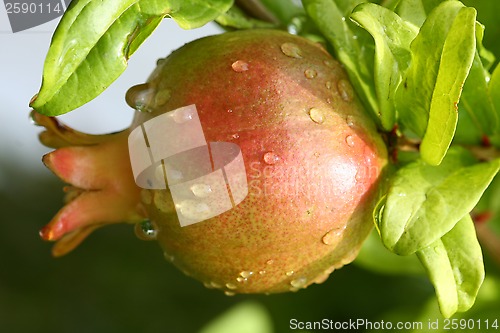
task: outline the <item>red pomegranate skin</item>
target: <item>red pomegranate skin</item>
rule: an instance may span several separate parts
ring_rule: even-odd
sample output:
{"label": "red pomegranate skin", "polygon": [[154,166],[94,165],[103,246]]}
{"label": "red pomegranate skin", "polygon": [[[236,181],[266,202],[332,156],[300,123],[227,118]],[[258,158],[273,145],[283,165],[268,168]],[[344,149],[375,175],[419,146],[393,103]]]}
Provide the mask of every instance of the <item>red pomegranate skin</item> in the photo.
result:
{"label": "red pomegranate skin", "polygon": [[230,295],[236,293],[276,293],[297,290],[326,280],[330,273],[353,260],[373,226],[372,211],[378,196],[377,187],[387,160],[386,147],[374,124],[359,102],[341,65],[319,44],[285,32],[270,30],[246,30],[207,37],[187,44],[160,61],[146,84],[131,88],[127,95],[128,104],[142,109],[136,113],[131,129],[161,114],[192,104],[196,106],[207,142],[231,142],[240,146],[247,175],[248,195],[238,206],[217,216],[192,225],[181,228],[169,190],[142,190],[141,199],[145,213],[156,229],[156,238],[165,253],[165,257],[185,273],[201,281],[208,287],[220,289]]}

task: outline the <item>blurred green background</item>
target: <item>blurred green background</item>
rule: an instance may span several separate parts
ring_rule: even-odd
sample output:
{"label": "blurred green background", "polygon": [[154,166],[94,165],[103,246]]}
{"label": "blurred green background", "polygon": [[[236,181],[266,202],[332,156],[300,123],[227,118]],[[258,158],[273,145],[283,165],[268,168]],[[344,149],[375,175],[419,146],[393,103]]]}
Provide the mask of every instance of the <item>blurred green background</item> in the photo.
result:
{"label": "blurred green background", "polygon": [[[408,263],[386,262],[384,256],[376,257],[371,247],[363,254],[363,264],[351,264],[332,274],[326,282],[295,293],[275,295],[239,295],[228,297],[219,291],[206,289],[198,282],[184,275],[165,261],[157,243],[140,241],[135,237],[132,225],[114,225],[97,231],[72,253],[56,260],[50,256],[50,244],[39,240],[38,231],[55,214],[62,204],[62,184],[41,165],[40,156],[48,150],[36,143],[37,128],[29,124],[27,103],[39,87],[44,53],[54,24],[41,28],[38,32],[11,34],[3,21],[0,33],[0,42],[15,49],[11,58],[2,58],[1,68],[0,97],[4,102],[0,109],[0,329],[4,332],[115,332],[246,333],[291,332],[290,320],[309,321],[333,320],[337,322],[364,319],[374,322],[387,321],[417,321],[427,325],[428,321],[440,317],[432,285],[418,270],[413,274],[377,272],[377,267],[387,267],[394,272]],[[500,320],[500,268],[485,254],[487,277],[473,310],[456,318]],[[464,3],[478,7],[480,21],[486,25],[485,45],[500,56],[500,25],[493,1],[470,1]],[[155,64],[146,51],[142,52],[150,67],[146,69],[138,62],[121,84],[126,87],[145,79]],[[168,40],[170,26],[161,31],[148,45],[168,44],[168,48],[178,47]],[[196,35],[181,31],[184,42],[193,39]],[[120,116],[121,126],[129,121],[131,113]],[[154,58],[168,54],[163,46],[163,52],[149,55]],[[127,108],[122,104],[113,111],[124,113]],[[115,112],[110,117],[93,123],[114,121]],[[97,108],[103,110],[109,101],[104,99]],[[116,89],[119,95],[125,93],[122,87]],[[380,244],[368,243],[380,251]],[[217,33],[212,26],[206,33]]]}

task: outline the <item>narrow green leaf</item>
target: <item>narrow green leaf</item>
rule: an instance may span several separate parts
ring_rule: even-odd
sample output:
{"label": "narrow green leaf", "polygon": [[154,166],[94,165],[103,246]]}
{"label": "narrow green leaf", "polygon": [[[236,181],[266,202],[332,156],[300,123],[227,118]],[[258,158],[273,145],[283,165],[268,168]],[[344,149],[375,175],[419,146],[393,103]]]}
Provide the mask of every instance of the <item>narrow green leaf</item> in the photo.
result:
{"label": "narrow green leaf", "polygon": [[457,107],[462,87],[471,66],[475,50],[475,10],[471,8],[466,8],[458,1],[445,1],[433,10],[423,25],[419,33],[411,45],[412,57],[412,62],[396,94],[396,104],[401,123],[406,128],[423,138],[421,149],[422,158],[427,162],[434,165],[439,164],[444,156],[453,138],[458,118]]}
{"label": "narrow green leaf", "polygon": [[491,181],[500,168],[500,160],[477,164],[474,158],[464,149],[452,148],[439,166],[431,166],[420,160],[409,164],[397,171],[390,184],[386,200],[378,226],[384,245],[393,252],[402,255],[408,255],[430,245],[452,229],[456,222],[472,210]]}
{"label": "narrow green leaf", "polygon": [[484,279],[484,267],[481,248],[477,240],[473,222],[469,215],[465,215],[454,227],[453,229],[431,245],[417,252],[417,256],[427,271],[429,277],[435,288],[441,312],[447,319],[457,312],[464,312],[471,308],[474,303],[480,287]]}
{"label": "narrow green leaf", "polygon": [[[488,92],[492,102],[494,109],[495,112],[498,118],[500,118],[500,65],[497,65],[492,74],[491,77],[488,87]],[[497,127],[495,133],[493,134],[500,134],[500,128]]]}
{"label": "narrow green leaf", "polygon": [[420,147],[420,151],[423,159],[430,164],[437,165],[442,161],[453,139],[458,119],[458,104],[464,83],[468,75],[474,58],[475,50],[475,29],[476,11],[472,8],[463,8],[458,13],[454,21],[446,38],[441,57],[441,61],[438,74],[436,80],[436,85],[433,92],[429,115],[429,120],[425,134]]}
{"label": "narrow green leaf", "polygon": [[369,36],[368,34],[347,19],[355,6],[363,2],[362,0],[346,0],[342,1],[322,0],[302,0],[303,4],[308,14],[312,19],[318,28],[335,50],[337,57],[345,67],[349,75],[352,84],[366,108],[378,119],[380,118],[374,83],[372,63],[373,65],[373,54],[371,48],[372,42],[363,38],[363,33]]}
{"label": "narrow green leaf", "polygon": [[165,16],[169,15],[185,28],[199,26],[215,18],[230,7],[232,0],[208,1],[188,1],[174,0],[170,1],[154,0],[114,0],[100,1],[82,0],[73,2],[62,18],[55,32],[45,61],[42,86],[36,98],[32,101],[31,106],[39,112],[51,116],[59,115],[71,111],[96,97],[110,85],[125,69],[129,58],[160,23]]}
{"label": "narrow green leaf", "polygon": [[356,7],[351,15],[352,19],[371,34],[375,41],[375,58],[374,71],[375,85],[378,101],[382,125],[384,129],[389,130],[393,128],[395,120],[395,106],[394,95],[397,88],[402,80],[402,76],[411,62],[410,44],[418,33],[418,29],[411,25],[406,24],[397,14],[383,7],[370,3],[365,3]]}

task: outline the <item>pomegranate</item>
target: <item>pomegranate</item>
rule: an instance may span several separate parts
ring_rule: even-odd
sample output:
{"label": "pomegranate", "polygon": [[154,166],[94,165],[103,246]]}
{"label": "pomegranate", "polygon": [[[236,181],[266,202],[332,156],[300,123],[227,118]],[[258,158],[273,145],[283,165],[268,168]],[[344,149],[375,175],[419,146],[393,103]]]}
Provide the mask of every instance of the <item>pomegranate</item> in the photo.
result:
{"label": "pomegranate", "polygon": [[[189,43],[158,62],[158,66],[146,83],[130,88],[126,97],[128,103],[137,110],[131,127],[120,133],[98,136],[79,133],[61,124],[56,119],[33,113],[35,120],[47,129],[39,136],[45,145],[58,148],[43,158],[44,163],[67,183],[67,203],[41,232],[42,239],[58,241],[54,248],[54,255],[62,255],[70,251],[93,230],[105,224],[122,222],[135,223],[138,237],[158,241],[167,259],[188,275],[202,281],[207,287],[221,289],[229,295],[236,293],[273,293],[297,290],[326,280],[330,273],[353,260],[372,227],[372,210],[377,197],[377,187],[387,160],[386,147],[370,117],[364,112],[342,67],[320,44],[284,32],[271,30],[246,30],[207,37]],[[195,106],[207,142],[231,142],[241,149],[248,189],[245,198],[231,209],[197,223],[181,227],[178,205],[194,205],[193,200],[179,203],[173,200],[170,189],[145,189],[136,185],[129,156],[128,137],[133,130],[163,114],[190,105]],[[208,185],[200,184],[192,189],[194,200],[210,192]],[[198,210],[191,209],[190,213],[204,214]]]}

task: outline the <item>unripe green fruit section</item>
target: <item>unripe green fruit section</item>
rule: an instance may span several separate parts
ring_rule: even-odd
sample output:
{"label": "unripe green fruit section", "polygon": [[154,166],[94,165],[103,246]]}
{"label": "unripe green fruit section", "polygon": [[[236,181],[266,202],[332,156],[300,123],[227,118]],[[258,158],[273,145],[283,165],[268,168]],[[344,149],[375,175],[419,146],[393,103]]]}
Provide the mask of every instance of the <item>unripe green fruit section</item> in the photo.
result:
{"label": "unripe green fruit section", "polygon": [[[227,294],[294,291],[314,283],[322,283],[332,271],[352,261],[372,227],[372,211],[377,185],[386,162],[387,152],[373,122],[363,111],[343,69],[320,45],[285,32],[266,30],[250,30],[227,33],[191,42],[161,61],[143,88],[154,92],[146,105],[147,112],[137,112],[131,129],[163,113],[192,104],[196,106],[207,142],[233,142],[241,148],[247,174],[249,192],[247,197],[233,209],[213,218],[185,227],[179,225],[174,205],[168,190],[143,190],[141,196],[148,215],[157,230],[157,239],[169,260],[187,274],[203,282],[206,286],[224,290]],[[140,89],[132,88],[127,97],[130,104],[139,99]]]}

